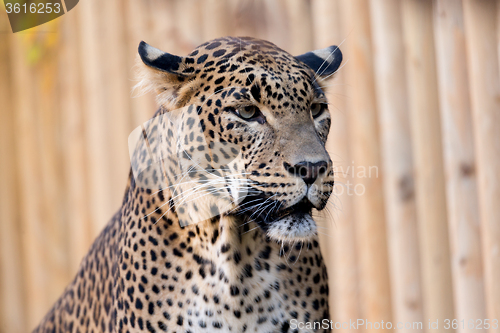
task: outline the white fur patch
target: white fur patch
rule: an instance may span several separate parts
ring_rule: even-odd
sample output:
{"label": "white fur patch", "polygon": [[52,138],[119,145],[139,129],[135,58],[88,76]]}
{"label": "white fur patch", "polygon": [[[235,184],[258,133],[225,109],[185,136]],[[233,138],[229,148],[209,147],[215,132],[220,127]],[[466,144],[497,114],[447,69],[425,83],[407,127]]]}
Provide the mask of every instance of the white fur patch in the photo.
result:
{"label": "white fur patch", "polygon": [[298,216],[294,214],[291,214],[273,222],[268,229],[267,235],[274,240],[287,242],[294,241],[307,241],[317,234],[317,230],[316,223],[309,214]]}
{"label": "white fur patch", "polygon": [[337,47],[329,47],[325,48],[313,51],[314,54],[324,60],[328,62],[328,63],[332,63],[333,62],[335,58],[333,54]]}
{"label": "white fur patch", "polygon": [[151,46],[148,44],[146,44],[145,49],[147,58],[151,61],[153,61],[160,57],[164,54],[164,52],[156,48]]}

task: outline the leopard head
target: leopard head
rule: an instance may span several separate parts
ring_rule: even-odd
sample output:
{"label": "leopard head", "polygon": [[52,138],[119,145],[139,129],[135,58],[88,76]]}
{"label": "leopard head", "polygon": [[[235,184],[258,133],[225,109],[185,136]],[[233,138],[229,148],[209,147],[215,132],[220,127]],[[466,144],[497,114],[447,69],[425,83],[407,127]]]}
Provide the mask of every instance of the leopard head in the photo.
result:
{"label": "leopard head", "polygon": [[[321,86],[325,79],[333,76],[343,59],[339,47],[333,46],[294,57],[270,42],[252,38],[225,37],[202,44],[187,56],[183,57],[163,52],[143,42],[139,45],[139,54],[143,64],[141,87],[156,92],[161,114],[170,119],[161,121],[157,142],[165,144],[159,150],[176,156],[162,161],[181,161],[174,166],[164,166],[165,177],[171,179],[170,186],[177,181],[177,189],[184,193],[192,193],[189,201],[180,193],[175,194],[177,208],[177,213],[183,216],[184,224],[200,221],[215,214],[238,215],[242,222],[253,221],[272,238],[278,240],[306,240],[316,234],[316,226],[310,211],[324,209],[333,189],[334,177],[333,165],[325,146],[331,122],[327,99]],[[196,182],[185,182],[185,175]]]}

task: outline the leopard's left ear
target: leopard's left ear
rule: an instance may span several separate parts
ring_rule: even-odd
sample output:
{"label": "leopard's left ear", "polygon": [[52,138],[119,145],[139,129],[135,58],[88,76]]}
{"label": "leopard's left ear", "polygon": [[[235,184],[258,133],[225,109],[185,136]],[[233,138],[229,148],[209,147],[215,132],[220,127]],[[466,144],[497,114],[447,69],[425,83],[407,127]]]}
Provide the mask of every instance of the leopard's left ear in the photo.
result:
{"label": "leopard's left ear", "polygon": [[340,50],[337,46],[333,45],[326,48],[313,51],[294,57],[309,66],[315,73],[321,77],[325,77],[335,73],[338,69],[342,61],[342,54]]}

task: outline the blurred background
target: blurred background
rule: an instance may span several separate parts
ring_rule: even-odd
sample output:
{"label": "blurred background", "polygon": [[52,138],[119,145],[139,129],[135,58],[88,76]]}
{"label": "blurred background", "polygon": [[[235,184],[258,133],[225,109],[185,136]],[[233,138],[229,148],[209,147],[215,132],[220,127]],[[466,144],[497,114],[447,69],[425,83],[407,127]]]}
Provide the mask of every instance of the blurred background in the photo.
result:
{"label": "blurred background", "polygon": [[[219,36],[253,36],[266,39],[295,55],[334,44],[340,45],[345,61],[335,77],[326,83],[333,121],[328,148],[337,167],[337,185],[320,230],[323,250],[329,270],[332,320],[342,323],[352,321],[423,323],[423,329],[405,328],[405,332],[437,331],[486,332],[485,319],[500,319],[500,1],[493,0],[169,0],[81,0],[77,7],[57,20],[21,33],[11,33],[5,10],[0,6],[0,333],[28,332],[37,324],[69,282],[92,241],[120,205],[129,169],[127,138],[131,131],[149,118],[156,109],[153,96],[135,96],[130,90],[136,82],[133,69],[140,40],[170,53],[184,55],[203,42]],[[355,330],[345,323],[340,331],[379,331],[375,325]],[[456,320],[457,325],[445,330],[444,319]],[[440,329],[428,329],[437,320]]]}

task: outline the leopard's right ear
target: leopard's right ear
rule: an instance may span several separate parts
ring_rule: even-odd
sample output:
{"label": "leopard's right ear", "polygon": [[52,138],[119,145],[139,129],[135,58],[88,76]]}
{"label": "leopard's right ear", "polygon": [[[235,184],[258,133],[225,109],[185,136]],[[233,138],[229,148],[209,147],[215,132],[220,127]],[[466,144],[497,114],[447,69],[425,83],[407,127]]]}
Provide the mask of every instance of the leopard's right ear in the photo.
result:
{"label": "leopard's right ear", "polygon": [[151,46],[145,42],[141,41],[138,48],[138,52],[140,56],[143,63],[149,67],[163,72],[168,73],[174,74],[182,77],[187,76],[194,71],[194,68],[190,68],[186,66],[184,58],[164,52],[156,48]]}
{"label": "leopard's right ear", "polygon": [[158,94],[157,99],[159,104],[170,109],[179,106],[179,94],[182,87],[195,72],[194,63],[194,59],[189,57],[182,57],[170,54],[151,46],[143,41],[141,41],[138,48],[138,52],[143,64],[147,66],[141,66],[140,73],[140,82],[135,86],[143,92],[154,91]]}

